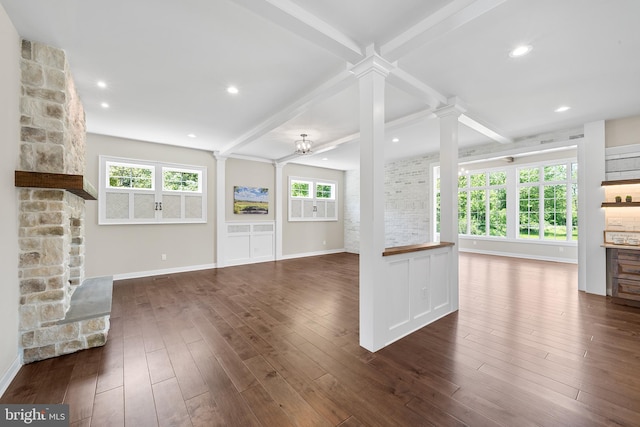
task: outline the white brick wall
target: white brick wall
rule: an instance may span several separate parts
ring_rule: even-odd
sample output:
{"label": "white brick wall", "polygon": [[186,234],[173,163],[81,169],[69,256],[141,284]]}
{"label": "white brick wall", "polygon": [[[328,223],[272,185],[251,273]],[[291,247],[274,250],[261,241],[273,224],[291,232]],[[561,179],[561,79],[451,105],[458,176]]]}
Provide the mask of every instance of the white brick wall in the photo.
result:
{"label": "white brick wall", "polygon": [[[429,184],[429,164],[437,160],[437,155],[431,155],[396,161],[385,165],[385,246],[390,247],[429,242],[430,213],[429,208],[430,189]],[[346,171],[345,178],[345,248],[348,252],[359,253],[359,233],[360,179],[359,170]]]}
{"label": "white brick wall", "polygon": [[635,144],[626,146],[607,148],[606,153],[605,167],[606,173],[606,180],[640,179],[640,145]]}

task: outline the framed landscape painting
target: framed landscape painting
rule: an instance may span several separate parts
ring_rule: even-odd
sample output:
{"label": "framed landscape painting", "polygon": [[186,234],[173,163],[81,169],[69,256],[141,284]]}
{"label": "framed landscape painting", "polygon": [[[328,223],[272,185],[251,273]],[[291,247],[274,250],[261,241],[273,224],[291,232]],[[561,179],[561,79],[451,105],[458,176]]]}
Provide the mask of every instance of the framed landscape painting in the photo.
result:
{"label": "framed landscape painting", "polygon": [[240,186],[234,186],[234,214],[268,214],[268,188],[264,188]]}

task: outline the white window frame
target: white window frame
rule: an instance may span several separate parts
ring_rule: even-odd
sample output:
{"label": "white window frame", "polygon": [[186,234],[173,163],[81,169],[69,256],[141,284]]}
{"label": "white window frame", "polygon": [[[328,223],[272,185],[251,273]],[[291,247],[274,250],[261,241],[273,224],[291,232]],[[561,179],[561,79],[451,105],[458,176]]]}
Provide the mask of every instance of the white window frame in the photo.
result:
{"label": "white window frame", "polygon": [[[109,156],[99,156],[99,194],[98,207],[99,213],[98,224],[103,225],[126,224],[161,224],[207,223],[207,168],[199,166],[176,164],[144,160],[113,157]],[[152,176],[152,189],[111,187],[109,183],[108,166],[115,165],[137,167],[147,167],[153,169]],[[198,191],[191,191],[164,189],[163,177],[165,171],[179,171],[199,174]],[[109,196],[118,196],[126,201],[128,212],[122,211],[122,216],[117,218],[108,217]],[[136,217],[136,196],[145,197],[144,206],[149,214],[144,217]],[[196,202],[196,211],[201,215],[189,215],[190,203]],[[172,209],[165,209],[169,200],[176,200],[178,196],[179,200],[171,204]],[[167,212],[174,212],[174,217],[167,217]]]}
{"label": "white window frame", "polygon": [[[288,184],[288,220],[292,222],[307,221],[338,221],[338,183],[335,181],[317,178],[300,177],[290,176]],[[295,182],[302,182],[311,184],[309,197],[297,196],[292,196],[292,184]],[[333,190],[331,198],[317,198],[317,185],[331,185]]]}
{"label": "white window frame", "polygon": [[[577,184],[577,179],[572,178],[572,165],[577,163],[576,157],[571,157],[494,168],[486,168],[468,171],[468,175],[485,173],[486,187],[476,187],[470,188],[470,179],[467,180],[467,186],[456,190],[467,192],[467,210],[466,214],[467,226],[467,233],[459,233],[460,237],[477,239],[506,241],[530,243],[559,244],[576,245],[578,240],[573,240],[571,233],[567,232],[567,240],[560,240],[545,238],[543,232],[536,238],[521,238],[519,234],[519,195],[521,186],[539,186],[539,221],[543,221],[544,215],[544,185],[566,184],[567,230],[572,229],[572,185]],[[506,187],[504,185],[488,186],[488,173],[506,171],[507,180],[506,184],[507,196],[507,236],[490,236],[490,218],[488,190]],[[471,190],[487,190],[485,198],[486,218],[486,229],[484,235],[475,235],[469,234],[470,213],[469,192]],[[440,175],[440,164],[434,163],[431,167],[433,195],[432,199],[433,231],[435,237],[439,236],[437,220],[437,196],[439,192],[437,181]],[[556,181],[543,181],[544,167],[559,165],[566,165],[567,169],[566,180]],[[519,183],[519,170],[538,167],[539,168],[539,181],[535,183]]]}
{"label": "white window frame", "polygon": [[[520,229],[520,189],[524,187],[538,187],[538,217],[539,225],[538,237],[522,238],[517,232],[516,239],[520,241],[531,242],[539,241],[546,242],[578,242],[573,239],[572,213],[572,194],[573,186],[577,184],[577,179],[572,178],[572,165],[578,163],[576,158],[568,159],[552,160],[535,164],[523,165],[516,168],[516,204],[517,208],[516,217],[517,221],[516,230]],[[549,238],[544,237],[544,215],[545,211],[544,206],[544,186],[565,185],[565,189],[566,221],[565,226],[567,231],[565,240]],[[544,168],[559,165],[564,165],[566,169],[566,174],[565,179],[544,181]],[[520,170],[525,169],[530,169],[538,166],[538,182],[519,183],[519,178]]]}

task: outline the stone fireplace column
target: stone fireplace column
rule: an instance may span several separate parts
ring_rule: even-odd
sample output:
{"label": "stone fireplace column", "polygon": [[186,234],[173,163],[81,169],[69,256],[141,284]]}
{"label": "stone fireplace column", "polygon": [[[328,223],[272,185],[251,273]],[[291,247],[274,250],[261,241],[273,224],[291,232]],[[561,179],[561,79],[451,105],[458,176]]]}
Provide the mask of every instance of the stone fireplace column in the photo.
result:
{"label": "stone fireplace column", "polygon": [[[109,325],[109,316],[69,322],[65,320],[73,293],[82,284],[84,277],[84,238],[85,200],[63,189],[25,188],[19,191],[20,227],[19,235],[20,325],[22,357],[24,364],[104,344]],[[76,92],[64,51],[38,43],[23,40],[21,66],[22,75],[21,112],[21,150],[20,167],[22,171],[70,175],[83,175],[85,164],[85,120],[83,106]]]}

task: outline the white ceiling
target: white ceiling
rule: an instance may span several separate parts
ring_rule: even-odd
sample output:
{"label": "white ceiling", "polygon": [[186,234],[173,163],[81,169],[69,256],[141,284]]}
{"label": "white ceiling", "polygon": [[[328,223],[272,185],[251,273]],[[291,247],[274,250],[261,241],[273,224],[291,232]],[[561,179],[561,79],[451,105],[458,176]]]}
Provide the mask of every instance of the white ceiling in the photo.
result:
{"label": "white ceiling", "polygon": [[[390,160],[438,151],[438,123],[431,112],[454,96],[467,105],[467,117],[511,141],[531,135],[577,127],[594,120],[621,118],[640,114],[640,1],[636,0],[347,0],[113,0],[104,2],[81,0],[0,0],[21,36],[65,49],[85,110],[89,132],[271,160],[285,160],[329,168],[348,169],[358,168],[358,84],[349,68],[365,57],[365,51],[372,43],[377,54],[398,65],[387,80],[385,109],[387,126],[385,157]],[[293,158],[293,141],[306,132],[314,143],[315,155]],[[488,137],[463,125],[460,130],[461,147],[490,142]],[[532,53],[522,58],[510,58],[508,52],[519,44],[533,45]],[[226,92],[227,85],[236,85],[241,93],[232,96]],[[572,108],[562,114],[553,111],[562,104]],[[107,89],[97,88],[97,80],[107,81]],[[110,108],[102,109],[101,102],[109,102]]]}

